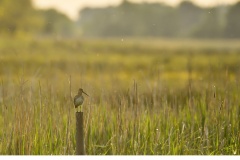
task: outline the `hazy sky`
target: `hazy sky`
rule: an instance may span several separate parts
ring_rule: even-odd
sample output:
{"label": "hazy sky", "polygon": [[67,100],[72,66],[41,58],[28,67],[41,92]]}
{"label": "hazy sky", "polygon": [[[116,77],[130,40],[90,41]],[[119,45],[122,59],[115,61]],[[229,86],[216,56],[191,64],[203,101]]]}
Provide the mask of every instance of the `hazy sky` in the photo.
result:
{"label": "hazy sky", "polygon": [[[82,8],[87,7],[103,7],[109,5],[117,5],[121,3],[123,1],[121,0],[32,0],[35,7],[40,8],[54,8],[68,15],[70,18],[75,19],[77,18],[79,10]],[[198,5],[205,7],[209,6],[227,4],[232,4],[237,2],[239,0],[190,0],[193,2]],[[178,4],[183,0],[131,0],[129,1],[136,2],[162,2],[173,6]]]}

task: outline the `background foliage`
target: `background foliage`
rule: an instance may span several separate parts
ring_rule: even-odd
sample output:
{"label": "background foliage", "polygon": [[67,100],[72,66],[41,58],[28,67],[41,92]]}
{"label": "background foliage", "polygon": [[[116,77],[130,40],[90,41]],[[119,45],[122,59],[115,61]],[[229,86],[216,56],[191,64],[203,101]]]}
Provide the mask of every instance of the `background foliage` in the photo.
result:
{"label": "background foliage", "polygon": [[86,8],[80,11],[79,12],[79,18],[75,21],[71,20],[65,15],[53,9],[45,10],[36,10],[32,5],[30,0],[15,1],[11,0],[0,0],[0,18],[1,22],[0,27],[0,35],[21,36],[26,38],[26,34],[36,37],[52,37],[56,38],[89,37],[155,37],[178,38],[240,38],[239,28],[240,26],[239,21],[240,2],[237,3],[231,6],[218,6],[210,8],[201,8],[188,1],[183,1],[176,7],[172,7],[159,3],[134,3],[124,0],[120,5],[115,7],[95,8]]}

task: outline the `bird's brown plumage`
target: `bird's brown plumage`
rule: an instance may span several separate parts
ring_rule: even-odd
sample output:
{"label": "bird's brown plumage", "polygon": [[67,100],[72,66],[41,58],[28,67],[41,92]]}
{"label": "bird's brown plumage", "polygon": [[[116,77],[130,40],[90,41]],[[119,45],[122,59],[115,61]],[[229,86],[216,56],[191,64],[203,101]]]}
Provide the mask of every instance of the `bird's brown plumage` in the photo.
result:
{"label": "bird's brown plumage", "polygon": [[88,97],[88,94],[84,92],[82,88],[81,87],[78,91],[78,93],[74,98],[74,104],[75,108],[79,108],[77,107],[82,105],[84,101],[84,97],[83,97],[82,93],[86,94]]}

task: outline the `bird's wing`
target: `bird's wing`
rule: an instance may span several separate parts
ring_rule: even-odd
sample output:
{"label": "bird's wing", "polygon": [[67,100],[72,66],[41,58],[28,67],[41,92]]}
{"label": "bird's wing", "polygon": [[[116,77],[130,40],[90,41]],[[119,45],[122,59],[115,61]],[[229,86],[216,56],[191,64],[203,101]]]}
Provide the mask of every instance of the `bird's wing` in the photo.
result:
{"label": "bird's wing", "polygon": [[75,96],[74,99],[74,104],[76,108],[77,106],[77,98],[79,97]]}

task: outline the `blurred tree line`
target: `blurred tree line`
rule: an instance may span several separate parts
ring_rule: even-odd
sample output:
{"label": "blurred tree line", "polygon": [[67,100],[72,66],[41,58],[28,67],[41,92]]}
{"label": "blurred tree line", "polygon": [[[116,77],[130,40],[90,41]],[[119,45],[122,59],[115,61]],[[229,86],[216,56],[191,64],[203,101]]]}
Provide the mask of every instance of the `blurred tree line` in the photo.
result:
{"label": "blurred tree line", "polygon": [[31,0],[0,0],[0,36],[26,36],[53,37],[78,37],[82,36],[91,37],[156,37],[165,37],[169,38],[174,37],[180,38],[184,37],[193,38],[240,38],[240,2],[237,3],[231,6],[220,6],[209,8],[201,8],[188,1],[184,1],[176,7],[172,7],[159,3],[134,3],[124,0],[120,5],[115,7],[95,8],[85,8],[79,12],[79,17],[77,21],[72,21],[65,15],[53,9],[43,10],[37,10],[32,5]]}
{"label": "blurred tree line", "polygon": [[86,8],[80,11],[80,17],[77,22],[78,27],[82,29],[83,36],[94,36],[107,37],[126,36],[133,37],[131,36],[139,37],[143,36],[156,37],[181,37],[204,38],[240,38],[240,2],[232,6],[220,6],[209,8],[201,8],[188,1],[183,1],[176,7],[172,7],[157,3],[134,3],[124,0],[118,7],[94,8]]}

